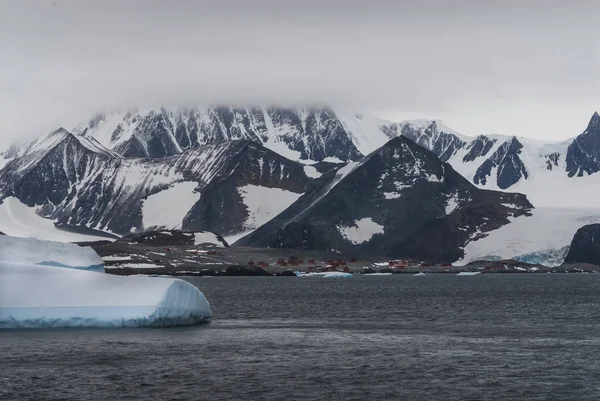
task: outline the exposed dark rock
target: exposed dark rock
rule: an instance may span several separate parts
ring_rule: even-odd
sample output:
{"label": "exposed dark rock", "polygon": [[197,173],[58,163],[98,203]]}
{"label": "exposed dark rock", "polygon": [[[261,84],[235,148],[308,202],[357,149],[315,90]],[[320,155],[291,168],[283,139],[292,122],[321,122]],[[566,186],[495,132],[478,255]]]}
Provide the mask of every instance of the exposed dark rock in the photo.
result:
{"label": "exposed dark rock", "polygon": [[224,274],[226,276],[271,276],[274,275],[261,268],[256,266],[234,266],[228,266]]}
{"label": "exposed dark rock", "polygon": [[41,206],[40,215],[57,220],[58,224],[67,227],[92,227],[122,235],[151,228],[143,226],[142,205],[148,197],[183,181],[196,183],[199,201],[181,222],[185,230],[219,232],[225,235],[239,233],[250,212],[242,202],[238,191],[241,186],[250,185],[281,189],[297,193],[304,193],[316,180],[307,176],[303,165],[285,158],[256,143],[247,141],[234,141],[202,146],[179,155],[160,159],[125,159],[86,138],[75,136],[61,129],[44,139],[43,143],[10,162],[0,172],[0,192],[3,197],[13,196],[29,206]]}
{"label": "exposed dark rock", "polygon": [[568,264],[579,263],[586,263],[600,266],[600,224],[589,224],[578,229],[573,238],[567,255],[565,258],[564,263]]}
{"label": "exposed dark rock", "polygon": [[[528,179],[528,173],[523,162],[520,158],[521,150],[523,146],[516,137],[512,137],[499,147],[496,152],[479,167],[474,177],[474,183],[484,185],[487,183],[488,177],[495,179],[499,188],[506,189],[518,182],[521,178]],[[494,168],[496,172],[495,177],[491,177]]]}
{"label": "exposed dark rock", "polygon": [[557,151],[547,155],[545,155],[546,162],[546,166],[548,170],[552,170],[554,167],[558,167],[559,157],[560,159],[560,155]]}
{"label": "exposed dark rock", "polygon": [[468,152],[463,158],[463,162],[470,162],[475,160],[480,157],[486,156],[492,148],[497,140],[495,139],[491,139],[485,136],[478,136],[474,141],[467,145]]}
{"label": "exposed dark rock", "polygon": [[[432,120],[425,128],[419,127],[409,123],[403,124],[400,128],[399,133],[408,138],[417,144],[431,151],[443,161],[448,161],[458,150],[467,144],[455,135],[455,134],[443,131],[438,125],[438,121]],[[392,133],[388,131],[388,137]]]}
{"label": "exposed dark rock", "polygon": [[[397,137],[355,166],[349,165],[336,172],[335,184],[310,191],[284,212],[253,233],[239,241],[238,245],[300,249],[333,250],[360,257],[373,255],[422,259],[431,261],[450,262],[463,257],[462,247],[475,236],[500,227],[509,222],[508,217],[527,214],[532,206],[523,195],[479,190],[433,154],[404,137]],[[362,232],[372,230],[373,235],[365,239],[354,233],[357,226],[362,226]]]}
{"label": "exposed dark rock", "polygon": [[279,276],[292,277],[296,277],[296,272],[291,270],[285,270],[281,272],[279,272],[275,275]]}
{"label": "exposed dark rock", "polygon": [[595,111],[585,131],[574,139],[568,148],[566,158],[566,170],[569,176],[583,176],[584,173],[591,174],[600,171],[600,115]]}
{"label": "exposed dark rock", "polygon": [[[175,110],[159,109],[144,113],[133,111],[126,114],[111,135],[114,150],[125,157],[139,157],[160,158],[179,154],[186,150],[194,149],[207,144],[215,144],[225,141],[246,140],[261,144],[270,140],[276,135],[293,151],[299,152],[302,159],[310,159],[320,161],[328,157],[335,157],[341,160],[357,160],[363,156],[353,144],[351,136],[333,111],[328,107],[302,109],[294,108],[271,108],[265,109],[254,107],[244,108],[215,107],[206,109],[179,109]],[[88,136],[93,136],[97,128],[108,118],[102,114],[95,117],[77,133]]]}

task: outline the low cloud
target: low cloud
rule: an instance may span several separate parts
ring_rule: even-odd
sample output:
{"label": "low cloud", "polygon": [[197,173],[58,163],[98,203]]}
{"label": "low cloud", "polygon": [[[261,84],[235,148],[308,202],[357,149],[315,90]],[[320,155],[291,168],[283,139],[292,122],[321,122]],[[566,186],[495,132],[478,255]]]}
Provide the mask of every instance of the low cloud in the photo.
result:
{"label": "low cloud", "polygon": [[328,103],[395,119],[418,117],[442,118],[455,129],[474,135],[490,131],[549,139],[559,139],[578,134],[595,108],[600,107],[600,31],[594,19],[600,10],[598,2],[576,1],[503,2],[459,1],[288,1],[284,0],[174,1],[8,1],[0,6],[0,136],[8,140],[41,134],[107,109],[190,104],[291,104]]}

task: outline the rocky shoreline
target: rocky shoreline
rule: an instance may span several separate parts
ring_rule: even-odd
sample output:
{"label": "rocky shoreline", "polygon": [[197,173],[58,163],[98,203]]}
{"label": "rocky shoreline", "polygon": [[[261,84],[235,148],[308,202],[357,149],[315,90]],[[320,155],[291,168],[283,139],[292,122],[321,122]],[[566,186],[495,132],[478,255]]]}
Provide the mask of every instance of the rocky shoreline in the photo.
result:
{"label": "rocky shoreline", "polygon": [[331,271],[337,271],[358,274],[386,273],[397,274],[435,273],[456,274],[463,272],[493,273],[497,274],[508,273],[600,273],[600,266],[581,263],[571,263],[553,267],[527,263],[514,260],[478,261],[461,266],[413,261],[378,259],[371,260],[348,258],[335,252],[301,251],[267,248],[233,247],[226,246],[181,244],[171,241],[168,245],[151,242],[129,242],[125,241],[85,243],[92,247],[104,261],[106,272],[110,274],[125,275],[210,276],[293,276],[298,272],[305,273]]}

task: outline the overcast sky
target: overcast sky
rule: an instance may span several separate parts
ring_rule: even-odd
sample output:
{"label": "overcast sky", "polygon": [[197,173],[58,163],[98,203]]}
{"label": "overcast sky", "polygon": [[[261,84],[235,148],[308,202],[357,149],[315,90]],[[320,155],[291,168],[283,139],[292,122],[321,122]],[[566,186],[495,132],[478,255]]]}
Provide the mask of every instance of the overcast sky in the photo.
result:
{"label": "overcast sky", "polygon": [[213,0],[114,1],[104,0],[0,0],[0,138],[13,138],[24,135],[39,135],[106,109],[165,105],[227,103],[267,103],[286,104],[326,103],[397,120],[417,118],[440,118],[449,126],[464,134],[501,133],[552,140],[564,139],[581,133],[594,111],[600,109],[600,1],[572,0],[477,0]]}

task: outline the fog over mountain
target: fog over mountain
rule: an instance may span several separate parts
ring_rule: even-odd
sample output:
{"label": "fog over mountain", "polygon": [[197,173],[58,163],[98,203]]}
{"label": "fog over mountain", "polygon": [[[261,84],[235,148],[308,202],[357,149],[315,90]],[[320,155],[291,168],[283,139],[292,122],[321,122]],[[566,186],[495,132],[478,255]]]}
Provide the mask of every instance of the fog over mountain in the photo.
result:
{"label": "fog over mountain", "polygon": [[48,1],[8,0],[0,3],[0,138],[12,140],[24,136],[34,137],[84,119],[99,111],[119,108],[221,104],[330,104],[398,121],[421,117],[441,119],[458,131],[470,135],[497,133],[558,141],[572,135],[600,104],[599,27],[595,20],[600,8],[596,1],[504,1],[500,2],[424,0],[322,1],[257,0],[195,1],[110,1],[60,0]]}

